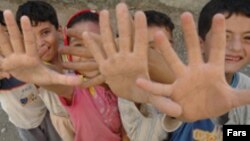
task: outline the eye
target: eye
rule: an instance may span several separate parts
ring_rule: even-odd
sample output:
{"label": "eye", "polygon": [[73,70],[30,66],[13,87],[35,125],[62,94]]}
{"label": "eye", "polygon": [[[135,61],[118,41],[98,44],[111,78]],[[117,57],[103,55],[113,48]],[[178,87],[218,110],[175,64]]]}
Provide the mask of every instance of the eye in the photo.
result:
{"label": "eye", "polygon": [[41,34],[42,37],[44,37],[48,35],[49,33],[50,35],[50,30],[44,30]]}
{"label": "eye", "polygon": [[245,40],[249,40],[250,42],[250,36],[245,36],[244,38]]}
{"label": "eye", "polygon": [[248,36],[244,36],[243,40],[244,40],[245,43],[250,44],[250,35],[246,35]]}
{"label": "eye", "polygon": [[230,34],[226,34],[226,41],[230,41],[231,39],[232,38]]}
{"label": "eye", "polygon": [[79,43],[75,44],[74,43],[73,47],[81,47],[83,46]]}

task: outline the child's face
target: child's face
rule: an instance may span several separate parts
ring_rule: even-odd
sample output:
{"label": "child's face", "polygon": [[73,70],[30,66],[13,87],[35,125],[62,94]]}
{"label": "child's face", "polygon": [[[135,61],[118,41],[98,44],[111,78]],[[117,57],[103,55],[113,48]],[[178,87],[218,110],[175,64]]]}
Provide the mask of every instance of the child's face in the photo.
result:
{"label": "child's face", "polygon": [[[233,14],[230,18],[226,19],[226,37],[227,41],[225,59],[225,72],[228,73],[234,73],[238,71],[249,63],[250,59],[250,18],[243,15],[238,14],[240,15]],[[208,54],[209,50],[205,50],[205,54]],[[206,47],[206,41],[207,41],[209,37],[206,37],[205,45]]]}
{"label": "child's face", "polygon": [[[100,29],[98,24],[94,22],[89,21],[85,22],[81,22],[76,24],[71,28],[74,29],[80,32],[90,32],[98,34],[100,34]],[[70,41],[70,46],[75,47],[81,47],[85,48],[86,47],[82,45],[82,41],[78,39],[74,38],[71,38]],[[81,61],[94,61],[94,60],[93,56],[92,58],[87,58],[72,56],[72,61],[76,61],[74,62]],[[85,72],[85,75],[88,77],[92,77],[97,75],[98,73],[98,71],[94,71],[90,72]]]}
{"label": "child's face", "polygon": [[54,25],[53,25],[49,22],[39,22],[37,26],[33,26],[33,30],[36,38],[38,50],[43,50],[41,54],[39,54],[42,60],[48,62],[50,62],[54,60],[54,59],[58,59],[57,48],[58,50],[60,34],[59,30],[56,29]]}
{"label": "child's face", "polygon": [[[164,27],[154,26],[149,26],[148,29],[148,35],[149,47],[153,48],[154,49],[155,49],[154,46],[154,36],[156,32],[160,31],[164,32],[166,36],[171,44],[173,43],[172,34],[171,32]],[[161,52],[160,51],[156,49],[157,51]]]}

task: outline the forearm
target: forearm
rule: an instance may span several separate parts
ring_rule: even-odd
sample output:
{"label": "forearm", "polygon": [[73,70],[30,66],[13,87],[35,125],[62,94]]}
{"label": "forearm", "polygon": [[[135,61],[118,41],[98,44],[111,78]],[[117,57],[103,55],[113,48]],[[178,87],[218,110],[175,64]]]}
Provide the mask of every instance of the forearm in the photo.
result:
{"label": "forearm", "polygon": [[42,87],[57,94],[59,96],[60,96],[64,97],[67,101],[71,101],[72,100],[73,92],[73,88],[72,86],[58,85],[48,85],[44,86],[40,86]]}

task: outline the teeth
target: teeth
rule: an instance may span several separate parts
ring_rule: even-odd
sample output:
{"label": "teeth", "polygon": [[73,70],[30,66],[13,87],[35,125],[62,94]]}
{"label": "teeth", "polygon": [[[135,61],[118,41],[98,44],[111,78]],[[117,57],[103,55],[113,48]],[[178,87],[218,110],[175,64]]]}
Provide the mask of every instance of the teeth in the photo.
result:
{"label": "teeth", "polygon": [[240,57],[236,57],[230,56],[226,56],[226,60],[231,61],[238,61],[242,58]]}

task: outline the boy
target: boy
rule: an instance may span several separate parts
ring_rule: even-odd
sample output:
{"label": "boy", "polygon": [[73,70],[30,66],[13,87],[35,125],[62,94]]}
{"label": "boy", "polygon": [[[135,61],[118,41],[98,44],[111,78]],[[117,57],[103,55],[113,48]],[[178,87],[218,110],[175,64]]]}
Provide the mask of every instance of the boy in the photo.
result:
{"label": "boy", "polygon": [[[169,113],[169,115],[188,120],[193,120],[208,117],[215,116],[224,112],[234,107],[248,103],[250,98],[244,99],[248,96],[248,92],[241,92],[235,91],[224,82],[224,77],[223,73],[224,69],[223,65],[223,59],[224,35],[224,18],[220,15],[216,15],[213,21],[212,33],[211,48],[211,52],[210,56],[214,60],[209,60],[208,64],[202,64],[199,49],[199,42],[195,30],[194,23],[192,17],[189,13],[183,13],[182,18],[186,41],[188,46],[190,63],[188,67],[181,64],[181,62],[174,53],[167,40],[162,32],[157,32],[155,36],[156,46],[157,44],[168,62],[172,62],[170,66],[176,74],[177,80],[174,85],[170,85],[163,89],[159,89],[168,94],[172,100],[164,97],[149,97],[151,102]],[[120,52],[117,51],[114,44],[109,38],[103,41],[105,51],[108,58],[105,58],[98,46],[92,44],[90,36],[86,33],[83,35],[88,47],[94,55],[99,65],[101,73],[105,76],[106,81],[115,91],[122,87],[127,86],[135,87],[135,82],[130,83],[137,78],[139,73],[140,79],[136,81],[138,85],[152,92],[156,91],[155,87],[159,88],[159,84],[148,85],[149,82],[140,78],[148,78],[147,71],[147,48],[148,42],[146,21],[143,13],[138,11],[135,15],[135,43],[132,47],[132,52],[130,49],[132,41],[126,37],[131,37],[131,34],[126,34],[131,30],[123,30],[130,27],[125,25],[121,25],[120,30],[122,33],[119,37],[119,43],[125,43],[123,47],[120,48]],[[31,35],[29,32],[28,19],[24,17],[23,20],[24,38],[26,51],[23,57],[18,58],[22,59],[31,55],[29,58],[35,58],[35,52],[30,52],[32,48]],[[22,68],[8,68],[6,62],[17,55],[19,56],[16,49],[14,50],[15,56],[9,56],[3,61],[2,68],[4,70],[10,70],[11,74],[21,78],[27,81],[34,81],[35,78],[26,78],[23,75],[31,70],[22,70]],[[106,35],[112,35],[109,27],[104,22],[109,22],[108,12],[104,10],[101,13],[101,34]],[[128,14],[127,7],[123,4],[119,4],[117,8],[118,19],[119,17],[125,18]],[[129,87],[116,92],[123,96],[128,88],[132,89]],[[215,101],[220,102],[220,105],[209,105]],[[204,106],[211,111],[208,113],[204,113]],[[135,98],[134,95],[136,91],[132,91],[133,95],[129,98]],[[205,73],[206,75],[197,77],[197,74],[202,74]],[[46,75],[51,75],[53,72],[47,72]],[[192,85],[190,84],[190,80],[195,80]],[[174,95],[170,95],[172,88]],[[118,24],[124,24],[120,21],[118,20]],[[135,63],[132,61],[140,61],[140,63]],[[123,82],[122,86],[117,82]],[[184,92],[189,93],[186,97]],[[203,96],[209,98],[204,100]],[[172,107],[174,111],[167,108]],[[15,46],[18,47],[23,47],[21,43],[20,46]],[[124,67],[128,67],[130,69],[124,69]],[[216,75],[216,77],[211,77],[211,75]],[[237,93],[240,97],[235,97]],[[193,103],[195,99],[198,103]],[[153,102],[158,102],[161,106]],[[165,94],[158,91],[161,95]],[[228,93],[235,94],[233,95],[228,95]],[[53,81],[53,83],[62,83]],[[215,48],[215,44],[219,44]],[[26,61],[26,65],[30,64]],[[115,69],[117,73],[113,73]],[[166,102],[168,106],[165,108]],[[219,84],[219,89],[216,84]],[[15,44],[17,42],[12,40]],[[48,84],[52,82],[47,81]],[[227,102],[234,102],[232,103],[225,103]],[[1,38],[1,44],[3,41]],[[40,69],[35,71],[41,71]],[[215,96],[214,92],[217,92]],[[112,46],[107,46],[108,44]],[[178,98],[174,96],[179,96]],[[226,100],[222,98],[227,98]]]}
{"label": "boy", "polygon": [[[163,126],[164,126],[163,122],[165,117],[164,114],[159,113],[152,105],[146,104],[142,104],[139,106],[135,106],[137,105],[133,102],[122,98],[119,98],[118,102],[119,104],[119,108],[123,125],[131,141],[160,141],[166,138],[166,131]],[[166,36],[171,43],[173,43],[172,34],[174,29],[174,25],[170,18],[167,15],[157,11],[151,10],[147,10],[149,11],[144,11],[147,20],[148,28],[148,41],[151,53],[152,52],[154,52],[159,55],[158,50],[154,46],[154,38],[153,40],[154,35],[157,31],[161,31],[165,33]],[[155,65],[155,62],[150,64]],[[152,50],[157,50],[157,52],[156,52]]]}
{"label": "boy", "polygon": [[[205,61],[208,61],[209,52],[209,48],[208,43],[210,39],[209,30],[210,32],[212,22],[212,18],[216,13],[221,13],[225,16],[226,20],[226,31],[227,43],[226,47],[225,68],[225,72],[227,83],[231,85],[231,87],[238,89],[249,89],[250,87],[249,83],[250,81],[249,77],[241,73],[237,72],[238,71],[249,63],[249,56],[250,51],[248,47],[250,44],[249,40],[250,22],[250,5],[250,1],[240,0],[236,1],[228,0],[212,0],[204,6],[200,14],[199,21],[199,35],[201,39],[202,48],[205,59]],[[208,138],[220,139],[220,137],[216,136],[217,125],[221,126],[225,124],[250,124],[249,115],[249,106],[243,106],[233,109],[224,115],[216,119],[216,124],[212,123],[210,119],[203,120],[192,123],[186,123],[181,126],[177,131],[173,132],[171,140],[194,140],[200,140],[198,134],[202,134]],[[241,22],[241,26],[237,25]]]}
{"label": "boy", "polygon": [[[58,135],[51,123],[49,115],[45,106],[43,102],[40,98],[38,94],[39,92],[35,86],[35,85],[22,82],[14,78],[9,76],[8,73],[1,72],[1,82],[0,99],[2,107],[9,117],[9,119],[17,128],[20,136],[23,141],[28,141],[33,140],[31,141],[54,140],[60,140]],[[2,11],[0,12],[1,24],[3,32],[7,32],[7,28],[2,26],[5,26],[5,24]],[[2,74],[5,73],[5,75]]]}
{"label": "boy", "polygon": [[[37,40],[36,44],[38,48],[40,57],[44,62],[58,66],[60,65],[61,58],[57,50],[58,50],[62,34],[61,28],[59,25],[57,15],[55,9],[49,4],[45,2],[41,1],[28,1],[19,6],[16,15],[16,20],[19,27],[21,30],[20,20],[23,15],[27,16],[31,19],[32,25],[32,29]],[[74,137],[73,127],[68,114],[62,105],[60,101],[58,96],[54,93],[41,88],[39,88],[39,95],[50,112],[50,116],[52,123],[62,139],[66,141],[73,141]]]}
{"label": "boy", "polygon": [[[107,141],[105,140],[116,141],[121,140],[121,131],[122,127],[120,121],[118,108],[115,102],[116,98],[109,89],[99,85],[94,87],[94,93],[90,92],[93,91],[88,88],[84,89],[79,87],[71,87],[54,85],[49,88],[54,88],[53,90],[64,97],[60,98],[62,102],[68,111],[72,120],[76,134],[74,139],[75,141],[90,140],[88,141],[102,140]],[[46,65],[41,62],[39,57],[34,54],[30,56],[25,56],[32,60],[31,64],[25,67],[31,66],[29,69],[24,69],[19,73],[14,73],[10,70],[14,76],[22,80],[31,80],[30,82],[38,82],[38,85],[44,85],[55,84],[65,84],[65,81],[70,80],[74,80],[75,76],[67,76],[61,75],[52,70],[48,69]],[[27,41],[33,45],[24,47],[32,47],[17,55],[13,54],[7,57],[19,59],[18,61],[13,61],[14,64],[22,62],[20,60],[23,56],[25,51],[27,53],[32,50],[36,52],[32,52],[37,54],[36,45],[34,43],[36,40],[32,35],[36,28],[30,25],[30,21],[25,15],[21,20],[24,38],[25,43]],[[23,41],[19,36],[18,40],[13,41],[13,34],[16,28],[16,24],[8,24],[9,23],[15,23],[12,18],[13,16],[10,11],[6,11],[5,14],[7,20],[7,24],[8,29],[12,31],[10,37],[11,44],[6,38],[2,40],[8,41],[4,44],[6,48],[13,47],[13,48],[18,47],[19,49],[9,50],[12,51],[18,51],[22,50],[23,45],[15,41]],[[26,28],[29,28],[29,42],[27,39]],[[67,82],[68,85],[74,85],[75,82],[71,83]],[[18,46],[12,46],[13,43],[17,43]],[[82,81],[82,79],[77,77],[77,81]],[[22,72],[29,72],[26,75]],[[48,67],[57,67],[51,65]],[[35,68],[34,65],[38,65]],[[31,81],[36,79],[37,81]],[[58,79],[58,77],[63,76]],[[21,66],[21,68],[25,66]],[[44,81],[41,83],[39,82]]]}

